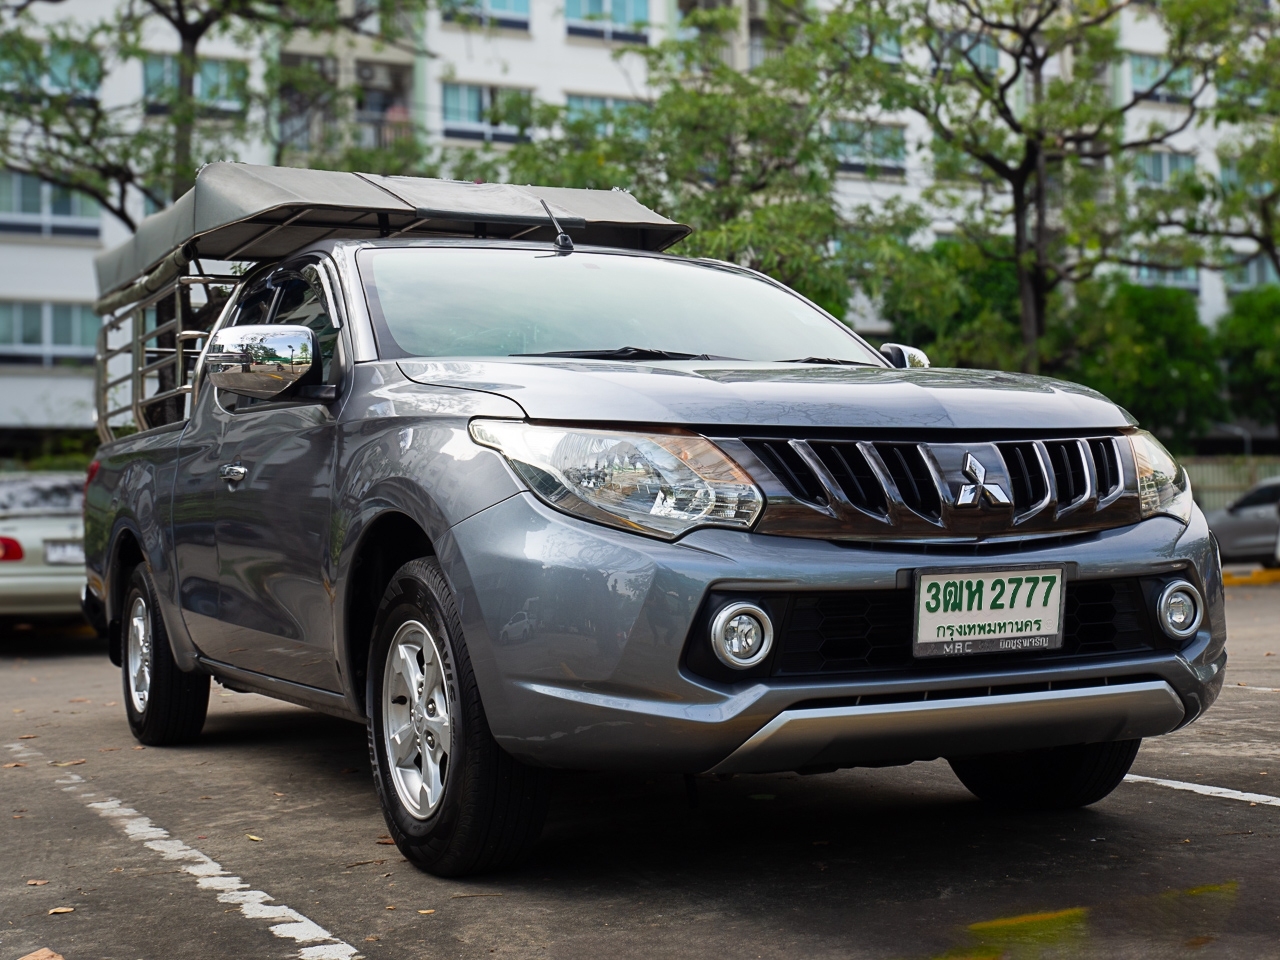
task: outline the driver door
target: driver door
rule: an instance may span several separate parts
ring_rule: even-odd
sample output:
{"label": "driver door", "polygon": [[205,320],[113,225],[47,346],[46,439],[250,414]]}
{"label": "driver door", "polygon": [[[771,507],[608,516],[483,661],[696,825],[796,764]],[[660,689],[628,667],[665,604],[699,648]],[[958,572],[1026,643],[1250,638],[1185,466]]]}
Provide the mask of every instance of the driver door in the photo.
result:
{"label": "driver door", "polygon": [[[241,466],[242,479],[223,482],[217,496],[215,529],[219,568],[219,616],[225,639],[221,659],[237,667],[329,691],[342,690],[334,645],[334,593],[329,572],[331,493],[337,431],[335,413],[339,401],[263,401],[221,393],[225,424],[219,451],[220,466]],[[268,282],[278,292],[268,323],[309,326],[317,333],[324,384],[340,382],[343,362],[335,314],[314,264],[294,265],[275,270]]]}

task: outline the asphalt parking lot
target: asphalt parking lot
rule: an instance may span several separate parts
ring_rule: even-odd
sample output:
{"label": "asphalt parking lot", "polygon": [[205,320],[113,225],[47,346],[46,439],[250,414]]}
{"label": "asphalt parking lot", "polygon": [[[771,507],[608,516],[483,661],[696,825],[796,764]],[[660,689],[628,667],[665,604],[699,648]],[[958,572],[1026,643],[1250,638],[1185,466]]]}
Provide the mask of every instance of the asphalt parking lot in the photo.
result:
{"label": "asphalt parking lot", "polygon": [[369,773],[364,731],[356,725],[215,686],[205,735],[195,747],[137,748],[124,722],[119,676],[94,640],[72,624],[5,624],[0,646],[0,960],[16,960],[43,947],[69,959],[209,956],[335,958],[355,957],[839,957],[843,958],[1280,957],[1280,586],[1229,589],[1230,665],[1225,693],[1208,716],[1188,729],[1143,745],[1130,781],[1089,810],[1031,816],[993,812],[971,798],[942,761],[808,777],[789,775],[699,781],[695,808],[680,777],[559,776],[548,825],[531,861],[514,873],[474,880],[441,880],[416,872],[388,844]]}

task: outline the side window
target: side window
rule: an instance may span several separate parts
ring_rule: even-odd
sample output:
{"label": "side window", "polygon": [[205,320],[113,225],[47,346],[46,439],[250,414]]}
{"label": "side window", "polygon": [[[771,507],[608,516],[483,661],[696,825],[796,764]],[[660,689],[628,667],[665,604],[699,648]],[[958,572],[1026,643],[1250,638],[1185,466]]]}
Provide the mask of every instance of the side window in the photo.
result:
{"label": "side window", "polygon": [[323,291],[316,266],[308,265],[301,272],[275,277],[275,283],[280,289],[280,296],[272,323],[299,325],[309,327],[316,333],[322,364],[322,381],[326,383],[334,382],[334,360],[339,335],[330,314],[331,308]]}
{"label": "side window", "polygon": [[1280,484],[1270,484],[1249,492],[1238,500],[1235,504],[1236,508],[1253,507],[1275,504],[1280,501]]}
{"label": "side window", "polygon": [[268,281],[264,280],[258,283],[244,295],[236,309],[235,326],[266,323],[278,289]]}

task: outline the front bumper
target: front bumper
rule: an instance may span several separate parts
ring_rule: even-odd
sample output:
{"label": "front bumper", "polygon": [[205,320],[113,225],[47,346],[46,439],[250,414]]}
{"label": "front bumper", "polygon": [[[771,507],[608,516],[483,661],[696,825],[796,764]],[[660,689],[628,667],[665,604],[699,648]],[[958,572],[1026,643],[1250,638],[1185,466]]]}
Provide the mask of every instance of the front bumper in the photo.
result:
{"label": "front bumper", "polygon": [[[1031,542],[970,554],[889,548],[861,549],[819,541],[716,530],[697,531],[673,545],[565,517],[522,493],[457,524],[440,557],[459,597],[469,649],[491,729],[504,748],[526,761],[555,767],[741,772],[868,764],[1156,735],[1192,721],[1214,701],[1221,686],[1226,656],[1220,572],[1204,520],[1197,510],[1189,527],[1163,517],[1054,544]],[[1202,628],[1183,650],[1049,664],[1018,663],[913,675],[833,677],[717,683],[689,673],[681,653],[704,599],[711,590],[885,590],[906,586],[916,568],[1041,562],[1073,563],[1075,580],[1180,573],[1200,585],[1208,607]]]}

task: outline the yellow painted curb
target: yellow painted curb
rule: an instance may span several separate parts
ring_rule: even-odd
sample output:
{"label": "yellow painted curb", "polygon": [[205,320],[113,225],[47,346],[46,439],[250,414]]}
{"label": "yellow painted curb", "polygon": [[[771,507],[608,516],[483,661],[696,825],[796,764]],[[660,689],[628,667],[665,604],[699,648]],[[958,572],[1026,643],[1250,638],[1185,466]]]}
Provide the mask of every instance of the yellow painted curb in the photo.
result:
{"label": "yellow painted curb", "polygon": [[1280,584],[1280,569],[1259,569],[1245,575],[1241,575],[1228,572],[1223,572],[1223,580],[1224,586],[1257,586],[1273,584]]}

